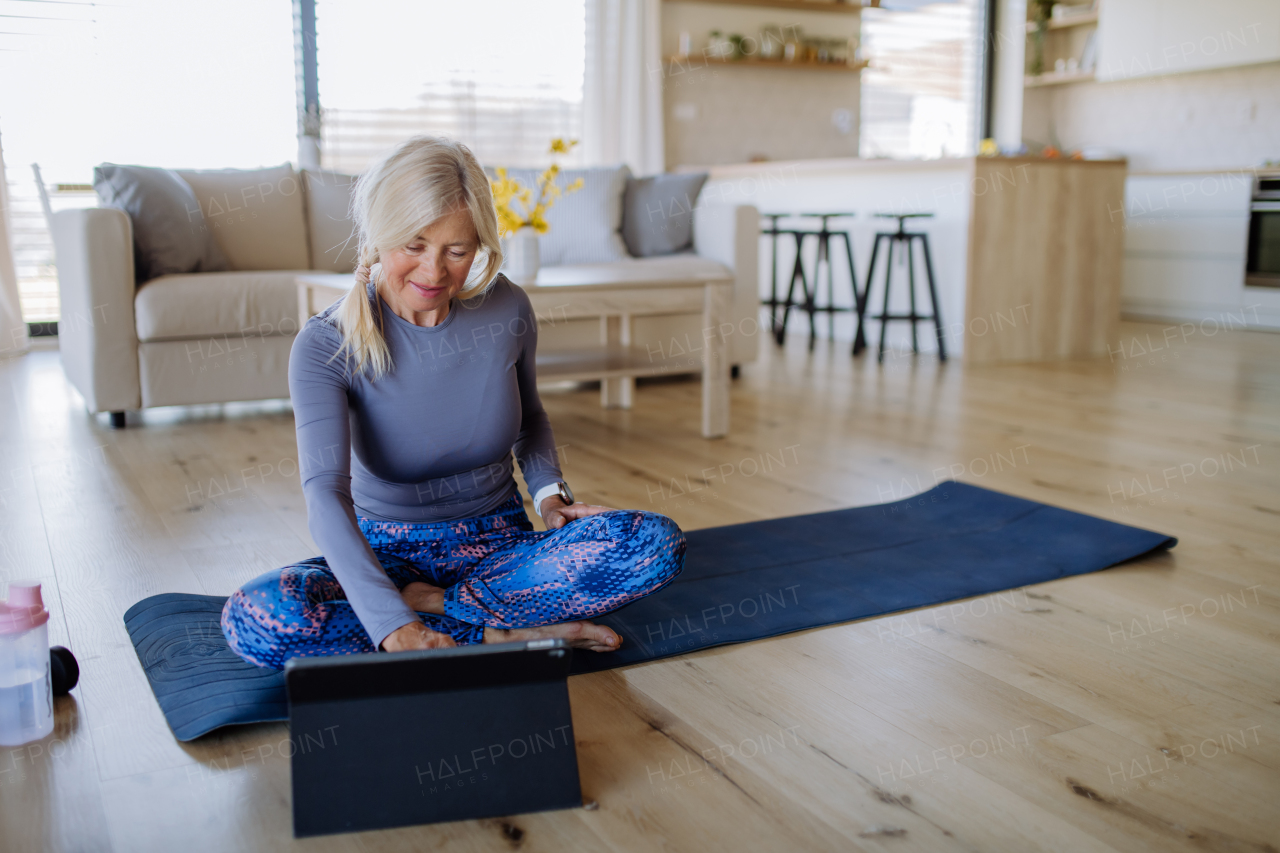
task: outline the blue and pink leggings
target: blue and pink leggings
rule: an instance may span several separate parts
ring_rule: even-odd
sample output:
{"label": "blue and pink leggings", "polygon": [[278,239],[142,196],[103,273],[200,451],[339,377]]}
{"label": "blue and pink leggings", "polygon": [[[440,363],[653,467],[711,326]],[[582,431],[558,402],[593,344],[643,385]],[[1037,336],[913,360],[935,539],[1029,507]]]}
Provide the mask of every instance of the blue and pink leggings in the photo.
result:
{"label": "blue and pink leggings", "polygon": [[[637,511],[613,511],[576,520],[555,531],[534,532],[517,493],[491,514],[449,522],[417,524],[359,519],[360,528],[393,583],[400,589],[417,580],[444,589],[444,615],[418,612],[418,617],[430,630],[450,635],[459,645],[481,643],[485,626],[499,628],[533,627],[600,616],[666,585],[681,571],[686,542],[680,529],[666,516]],[[261,575],[234,592],[223,609],[221,626],[231,648],[247,661],[263,667],[282,668],[289,658],[377,651],[322,556]]]}

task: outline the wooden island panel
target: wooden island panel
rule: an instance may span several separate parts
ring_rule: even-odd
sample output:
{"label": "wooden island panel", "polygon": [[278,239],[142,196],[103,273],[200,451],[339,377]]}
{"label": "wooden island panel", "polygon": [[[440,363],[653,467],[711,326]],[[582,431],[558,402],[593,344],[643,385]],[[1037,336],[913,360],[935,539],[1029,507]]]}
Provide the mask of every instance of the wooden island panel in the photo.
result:
{"label": "wooden island panel", "polygon": [[1035,158],[975,158],[973,168],[966,295],[965,362],[975,364],[1009,361],[1038,361],[1103,356],[1116,337],[1119,322],[1124,232],[1125,161],[1064,161]]}

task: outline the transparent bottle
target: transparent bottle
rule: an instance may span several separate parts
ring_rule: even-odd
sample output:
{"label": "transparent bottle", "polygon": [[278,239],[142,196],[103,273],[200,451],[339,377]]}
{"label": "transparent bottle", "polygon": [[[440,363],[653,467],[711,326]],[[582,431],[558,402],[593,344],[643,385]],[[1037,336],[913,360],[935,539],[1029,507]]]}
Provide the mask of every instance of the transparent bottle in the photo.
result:
{"label": "transparent bottle", "polygon": [[13,582],[9,584],[7,602],[0,603],[0,746],[15,746],[44,738],[52,732],[54,722],[47,621],[49,616],[43,605],[39,582]]}

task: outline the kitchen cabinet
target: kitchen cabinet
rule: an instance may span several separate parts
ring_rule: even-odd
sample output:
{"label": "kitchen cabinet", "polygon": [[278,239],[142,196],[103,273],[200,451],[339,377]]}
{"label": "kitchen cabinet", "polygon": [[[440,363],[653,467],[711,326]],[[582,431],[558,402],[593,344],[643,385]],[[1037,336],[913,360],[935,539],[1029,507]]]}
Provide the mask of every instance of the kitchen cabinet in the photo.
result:
{"label": "kitchen cabinet", "polygon": [[1214,318],[1225,323],[1226,314],[1242,319],[1235,325],[1280,328],[1280,294],[1264,288],[1246,288],[1244,282],[1253,170],[1131,174],[1126,182],[1122,311],[1128,317],[1199,322]]}
{"label": "kitchen cabinet", "polygon": [[1100,5],[1097,80],[1106,81],[1180,73],[1280,60],[1280,3],[1272,0],[1113,0]]}

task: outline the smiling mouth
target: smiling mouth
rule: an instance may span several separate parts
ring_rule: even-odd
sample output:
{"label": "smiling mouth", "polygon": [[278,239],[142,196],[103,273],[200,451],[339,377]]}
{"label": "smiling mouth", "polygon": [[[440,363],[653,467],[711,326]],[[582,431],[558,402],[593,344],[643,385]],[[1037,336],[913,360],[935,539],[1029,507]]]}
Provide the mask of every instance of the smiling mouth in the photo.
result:
{"label": "smiling mouth", "polygon": [[422,296],[429,299],[434,298],[444,292],[445,288],[441,286],[434,287],[421,285],[410,281],[411,286]]}

